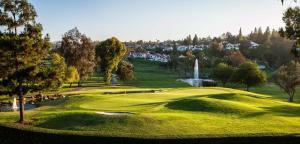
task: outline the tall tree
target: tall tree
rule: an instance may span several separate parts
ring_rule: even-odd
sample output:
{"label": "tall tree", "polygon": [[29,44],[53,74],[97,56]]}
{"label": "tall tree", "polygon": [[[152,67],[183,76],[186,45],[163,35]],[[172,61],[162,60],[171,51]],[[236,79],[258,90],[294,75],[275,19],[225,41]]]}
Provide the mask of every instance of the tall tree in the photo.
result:
{"label": "tall tree", "polygon": [[294,96],[296,91],[296,87],[300,85],[300,64],[296,62],[293,61],[288,64],[289,65],[284,65],[280,67],[275,75],[275,83],[289,95],[289,101],[292,102],[294,101]]}
{"label": "tall tree", "polygon": [[55,72],[48,70],[51,70],[45,62],[50,45],[48,36],[44,37],[42,35],[42,25],[35,22],[35,19],[37,15],[33,6],[26,0],[0,0],[0,29],[5,31],[0,34],[0,83],[4,89],[1,89],[2,93],[8,94],[12,96],[16,94],[19,98],[20,116],[19,122],[24,123],[24,96],[29,92],[41,90],[51,86],[49,79],[49,77],[56,76]]}
{"label": "tall tree", "polygon": [[186,37],[183,42],[184,42],[184,45],[192,45],[193,40],[192,39],[191,35],[190,35]]}
{"label": "tall tree", "polygon": [[243,41],[243,37],[242,28],[239,29],[238,40],[239,42]]}
{"label": "tall tree", "polygon": [[104,72],[104,79],[107,85],[111,83],[112,76],[112,73],[116,71],[118,67],[118,65],[123,58],[127,52],[127,49],[125,45],[115,37],[110,38],[102,42],[96,46],[96,57],[100,59],[101,60],[99,64],[100,64],[102,72]]}
{"label": "tall tree", "polygon": [[265,31],[263,35],[263,41],[262,39],[263,43],[267,43],[269,41],[271,34],[271,32],[269,26],[268,26]]}
{"label": "tall tree", "polygon": [[300,18],[300,7],[296,6],[298,7],[291,8],[288,8],[284,14],[283,19],[284,23],[286,24],[285,28],[281,28],[280,32],[281,36],[288,38],[295,41],[293,48],[291,51],[294,55],[296,57],[300,57],[300,21],[299,16]]}
{"label": "tall tree", "polygon": [[77,70],[80,76],[80,81],[78,81],[78,86],[80,86],[81,81],[85,80],[94,72],[95,64],[95,46],[91,39],[89,38],[85,35],[80,33],[78,29],[74,28],[64,34],[62,41],[61,46],[58,51],[65,59],[68,66],[74,66]]}
{"label": "tall tree", "polygon": [[193,42],[192,42],[194,46],[198,44],[199,43],[199,39],[197,35],[195,33],[194,39],[193,37]]}

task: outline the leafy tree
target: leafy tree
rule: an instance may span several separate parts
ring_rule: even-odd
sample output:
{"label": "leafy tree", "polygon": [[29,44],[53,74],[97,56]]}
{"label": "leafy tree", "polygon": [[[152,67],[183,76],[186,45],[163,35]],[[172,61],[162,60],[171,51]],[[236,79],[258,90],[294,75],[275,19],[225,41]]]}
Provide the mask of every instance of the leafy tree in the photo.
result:
{"label": "leafy tree", "polygon": [[134,78],[134,66],[130,63],[126,61],[121,61],[118,66],[118,68],[117,72],[116,72],[120,79],[124,81],[131,80]]}
{"label": "leafy tree", "polygon": [[274,80],[275,78],[275,83],[286,92],[289,96],[289,101],[292,102],[294,101],[294,95],[296,91],[296,87],[300,85],[300,64],[296,62],[293,61],[288,64],[289,65],[284,65],[280,67],[275,75]]}
{"label": "leafy tree", "polygon": [[195,35],[192,42],[194,46],[198,44],[199,43],[199,39],[197,35],[195,33]]}
{"label": "leafy tree", "polygon": [[223,45],[215,40],[212,42],[211,43],[209,48],[209,52],[211,56],[213,56],[222,57],[224,54],[224,49]]}
{"label": "leafy tree", "polygon": [[85,80],[94,72],[95,64],[95,47],[91,39],[86,36],[83,34],[81,34],[77,28],[75,28],[65,33],[62,39],[61,47],[58,50],[60,54],[64,57],[68,66],[74,66],[77,70],[80,76],[80,81],[78,81],[78,86],[80,86],[81,81]]}
{"label": "leafy tree", "polygon": [[46,63],[47,54],[50,47],[49,38],[48,36],[42,38],[42,25],[35,22],[35,19],[37,15],[33,6],[25,0],[0,0],[0,29],[5,31],[0,34],[0,83],[2,86],[1,92],[11,96],[16,95],[19,97],[20,115],[19,123],[24,123],[24,96],[29,92],[38,91],[54,86],[48,82],[54,82],[49,80],[57,76],[57,73],[52,71],[50,65]]}
{"label": "leafy tree", "polygon": [[80,80],[80,77],[78,72],[76,68],[77,67],[72,66],[68,67],[66,72],[65,81],[71,85],[68,87],[72,87],[72,83],[77,82]]}
{"label": "leafy tree", "polygon": [[60,54],[54,53],[52,53],[50,59],[51,59],[50,62],[50,70],[48,70],[56,75],[53,75],[51,81],[52,81],[51,84],[53,85],[50,87],[55,89],[58,88],[63,85],[64,79],[65,79],[66,71],[66,66],[64,58],[59,55]]}
{"label": "leafy tree", "polygon": [[219,63],[216,67],[215,69],[214,67],[213,74],[214,78],[215,78],[221,82],[224,87],[226,84],[230,79],[234,70],[233,69],[232,67],[224,63]]}
{"label": "leafy tree", "polygon": [[291,51],[296,57],[300,57],[300,28],[299,30],[300,24],[300,18],[299,20],[300,14],[300,9],[298,6],[293,8],[288,8],[284,14],[283,19],[283,20],[286,25],[284,29],[282,27],[280,31],[281,36],[288,38],[295,41],[293,48]]}
{"label": "leafy tree", "polygon": [[266,82],[266,74],[260,70],[257,64],[249,61],[245,63],[240,65],[235,71],[233,74],[232,79],[235,83],[236,82],[246,85],[247,92],[248,90],[249,92],[249,88],[253,86],[257,86],[258,85]]}
{"label": "leafy tree", "polygon": [[100,62],[101,69],[104,73],[104,79],[107,84],[109,84],[111,83],[112,73],[116,71],[118,67],[119,62],[122,60],[125,55],[127,51],[127,49],[125,45],[115,37],[110,38],[102,42],[96,46],[96,58],[97,56],[100,60],[101,58],[101,64]]}
{"label": "leafy tree", "polygon": [[228,63],[231,65],[236,67],[246,62],[246,59],[243,54],[239,51],[232,51],[234,52],[230,52],[226,57],[228,58]]}

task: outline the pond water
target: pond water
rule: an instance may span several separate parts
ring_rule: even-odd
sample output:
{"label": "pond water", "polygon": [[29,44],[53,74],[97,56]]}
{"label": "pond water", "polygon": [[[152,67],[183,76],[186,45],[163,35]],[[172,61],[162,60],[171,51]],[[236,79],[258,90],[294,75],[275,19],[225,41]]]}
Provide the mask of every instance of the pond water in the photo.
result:
{"label": "pond water", "polygon": [[[0,112],[6,112],[19,111],[19,107],[16,107],[8,105],[4,105],[0,106]],[[29,110],[32,109],[37,108],[37,105],[33,104],[31,104],[27,103],[26,105],[25,103],[25,110]]]}

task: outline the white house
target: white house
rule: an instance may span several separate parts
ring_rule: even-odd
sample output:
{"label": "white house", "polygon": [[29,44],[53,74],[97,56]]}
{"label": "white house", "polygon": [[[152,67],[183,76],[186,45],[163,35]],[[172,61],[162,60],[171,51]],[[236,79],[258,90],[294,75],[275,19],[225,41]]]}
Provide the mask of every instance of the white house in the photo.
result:
{"label": "white house", "polygon": [[188,46],[184,46],[182,45],[177,47],[177,51],[183,52],[187,50],[188,50],[189,47]]}
{"label": "white house", "polygon": [[177,58],[183,59],[181,58],[185,58],[185,56],[184,55],[181,55]]}
{"label": "white house", "polygon": [[161,54],[148,54],[147,57],[148,60],[153,61],[160,62],[164,62],[164,63],[169,61],[170,60],[170,56],[169,55]]}
{"label": "white house", "polygon": [[195,47],[191,49],[193,50],[191,51],[202,51],[204,49],[201,47]]}
{"label": "white house", "polygon": [[130,52],[128,57],[133,58],[137,58],[146,59],[147,57],[147,53],[135,52]]}
{"label": "white house", "polygon": [[250,47],[248,48],[253,49],[257,49],[260,45],[252,41],[250,43]]}
{"label": "white house", "polygon": [[162,49],[164,50],[162,51],[173,51],[173,47],[166,47]]}
{"label": "white house", "polygon": [[234,44],[228,43],[225,45],[225,49],[228,50],[239,50],[240,44],[238,43],[239,44]]}
{"label": "white house", "polygon": [[265,70],[266,69],[266,65],[260,64],[259,67],[260,70]]}

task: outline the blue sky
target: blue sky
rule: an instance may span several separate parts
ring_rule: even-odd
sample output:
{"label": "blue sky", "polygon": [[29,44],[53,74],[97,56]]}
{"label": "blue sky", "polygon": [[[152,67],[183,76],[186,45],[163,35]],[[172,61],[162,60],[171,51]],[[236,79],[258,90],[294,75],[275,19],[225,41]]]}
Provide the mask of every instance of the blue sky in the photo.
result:
{"label": "blue sky", "polygon": [[43,24],[45,33],[49,33],[52,41],[60,40],[63,34],[74,27],[78,27],[80,31],[95,40],[103,40],[115,36],[124,41],[134,40],[156,40],[181,39],[189,34],[196,34],[201,37],[212,36],[218,36],[227,31],[236,34],[241,26],[244,33],[248,33],[256,27],[261,26],[265,29],[266,25],[276,29],[283,26],[282,20],[282,14],[287,6],[292,6],[293,2],[289,2],[282,6],[279,0],[29,0],[35,7],[38,13],[38,22]]}

